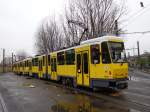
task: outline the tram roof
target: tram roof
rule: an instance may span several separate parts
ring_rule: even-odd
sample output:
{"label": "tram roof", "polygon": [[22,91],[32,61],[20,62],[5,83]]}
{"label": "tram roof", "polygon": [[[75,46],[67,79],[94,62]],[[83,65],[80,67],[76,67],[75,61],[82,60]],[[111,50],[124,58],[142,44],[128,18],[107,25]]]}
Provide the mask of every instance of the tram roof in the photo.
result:
{"label": "tram roof", "polygon": [[113,36],[103,36],[101,37],[96,38],[92,39],[91,39],[81,42],[80,46],[81,45],[88,44],[92,44],[105,41],[118,40],[122,41],[121,37]]}
{"label": "tram roof", "polygon": [[108,41],[112,41],[117,40],[118,41],[122,41],[124,40],[120,37],[114,36],[104,36],[100,37],[96,37],[98,38],[91,39],[81,42],[81,44],[73,47],[67,48],[61,50],[55,51],[52,53],[51,54],[60,52],[73,49],[76,48],[77,48],[89,45],[96,44],[100,44],[101,42]]}
{"label": "tram roof", "polygon": [[[78,48],[84,46],[95,44],[96,44],[106,41],[111,41],[115,40],[119,41],[123,41],[124,40],[120,37],[114,36],[103,36],[101,37],[96,38],[92,39],[91,39],[81,42],[81,44],[80,45],[68,48],[56,51],[55,51],[49,54],[51,54],[56,53],[64,51],[69,50],[76,48]],[[28,60],[39,57],[44,56],[45,56],[45,54],[43,55],[38,55],[34,57],[30,58],[25,58],[27,59],[20,60],[15,63],[17,63]]]}
{"label": "tram roof", "polygon": [[33,57],[29,57],[22,60],[19,60],[13,63],[16,64],[22,62],[29,60],[33,59],[31,58]]}

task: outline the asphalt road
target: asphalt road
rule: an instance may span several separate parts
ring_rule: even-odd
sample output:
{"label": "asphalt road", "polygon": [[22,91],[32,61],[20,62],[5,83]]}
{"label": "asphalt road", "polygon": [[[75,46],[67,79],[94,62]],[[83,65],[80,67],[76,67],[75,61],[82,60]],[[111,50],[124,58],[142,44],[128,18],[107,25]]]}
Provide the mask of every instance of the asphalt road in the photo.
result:
{"label": "asphalt road", "polygon": [[[108,95],[107,93],[108,98],[107,99],[103,98],[98,98],[78,93],[62,88],[52,85],[43,80],[34,79],[30,79],[26,77],[22,76],[18,76],[12,73],[10,73],[0,74],[0,112],[150,112],[150,74],[143,73],[138,71],[134,71],[129,73],[130,77],[129,84],[129,88],[123,91],[119,94],[113,95],[115,94]],[[109,100],[108,101],[109,97],[119,102],[114,103],[113,101]],[[99,95],[100,95],[105,93],[99,93]],[[121,105],[123,104],[127,104],[125,106]]]}

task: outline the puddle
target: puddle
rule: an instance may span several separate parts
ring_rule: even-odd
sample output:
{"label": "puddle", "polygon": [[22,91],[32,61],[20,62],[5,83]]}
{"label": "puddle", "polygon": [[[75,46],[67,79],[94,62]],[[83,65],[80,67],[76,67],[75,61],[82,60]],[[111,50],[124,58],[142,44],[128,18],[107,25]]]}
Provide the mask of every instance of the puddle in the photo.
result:
{"label": "puddle", "polygon": [[23,83],[22,86],[25,87],[29,86],[31,84],[29,83]]}
{"label": "puddle", "polygon": [[25,79],[34,79],[32,77],[28,77]]}
{"label": "puddle", "polygon": [[130,109],[129,112],[142,112],[134,109]]}
{"label": "puddle", "polygon": [[64,100],[59,99],[59,100],[55,105],[51,106],[51,111],[49,112],[130,112],[129,109],[122,108],[103,100],[99,100],[97,99],[91,98],[81,95],[76,95],[76,97],[74,98],[72,98],[69,100],[65,98]]}
{"label": "puddle", "polygon": [[110,96],[117,97],[123,95],[119,92],[114,92],[110,94]]}
{"label": "puddle", "polygon": [[23,83],[22,86],[25,87],[34,88],[36,87],[32,84],[28,83]]}
{"label": "puddle", "polygon": [[136,81],[140,81],[140,78],[132,76],[131,77],[130,75],[129,80]]}

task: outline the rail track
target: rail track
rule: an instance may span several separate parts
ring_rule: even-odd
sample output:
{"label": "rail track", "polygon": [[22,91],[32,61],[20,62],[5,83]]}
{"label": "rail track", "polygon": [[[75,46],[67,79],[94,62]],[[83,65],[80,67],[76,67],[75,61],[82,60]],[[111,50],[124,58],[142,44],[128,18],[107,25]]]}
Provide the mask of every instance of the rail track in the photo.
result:
{"label": "rail track", "polygon": [[[114,106],[121,107],[121,106],[128,109],[130,110],[128,111],[132,110],[136,110],[138,112],[140,111],[145,112],[150,112],[150,105],[141,103],[140,102],[127,98],[129,99],[118,97],[119,96],[115,96],[111,95],[114,93],[109,93],[110,91],[108,92],[107,90],[106,92],[92,91],[86,88],[75,88],[63,85],[58,84],[58,83],[51,81],[47,81],[47,79],[45,83],[48,84],[50,84],[54,86],[58,87],[72,91],[76,93],[80,93],[83,94],[97,98],[105,100],[113,103],[114,104],[116,105]],[[117,90],[115,94],[119,94],[121,92],[117,92]]]}

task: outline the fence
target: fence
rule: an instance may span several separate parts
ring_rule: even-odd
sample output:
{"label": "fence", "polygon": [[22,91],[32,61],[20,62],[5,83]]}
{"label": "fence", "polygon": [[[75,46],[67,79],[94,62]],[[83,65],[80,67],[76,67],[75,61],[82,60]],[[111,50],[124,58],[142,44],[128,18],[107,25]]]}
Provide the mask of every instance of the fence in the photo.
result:
{"label": "fence", "polygon": [[12,67],[13,66],[9,65],[4,66],[4,69],[2,64],[1,66],[0,64],[0,73],[11,72],[12,71]]}

